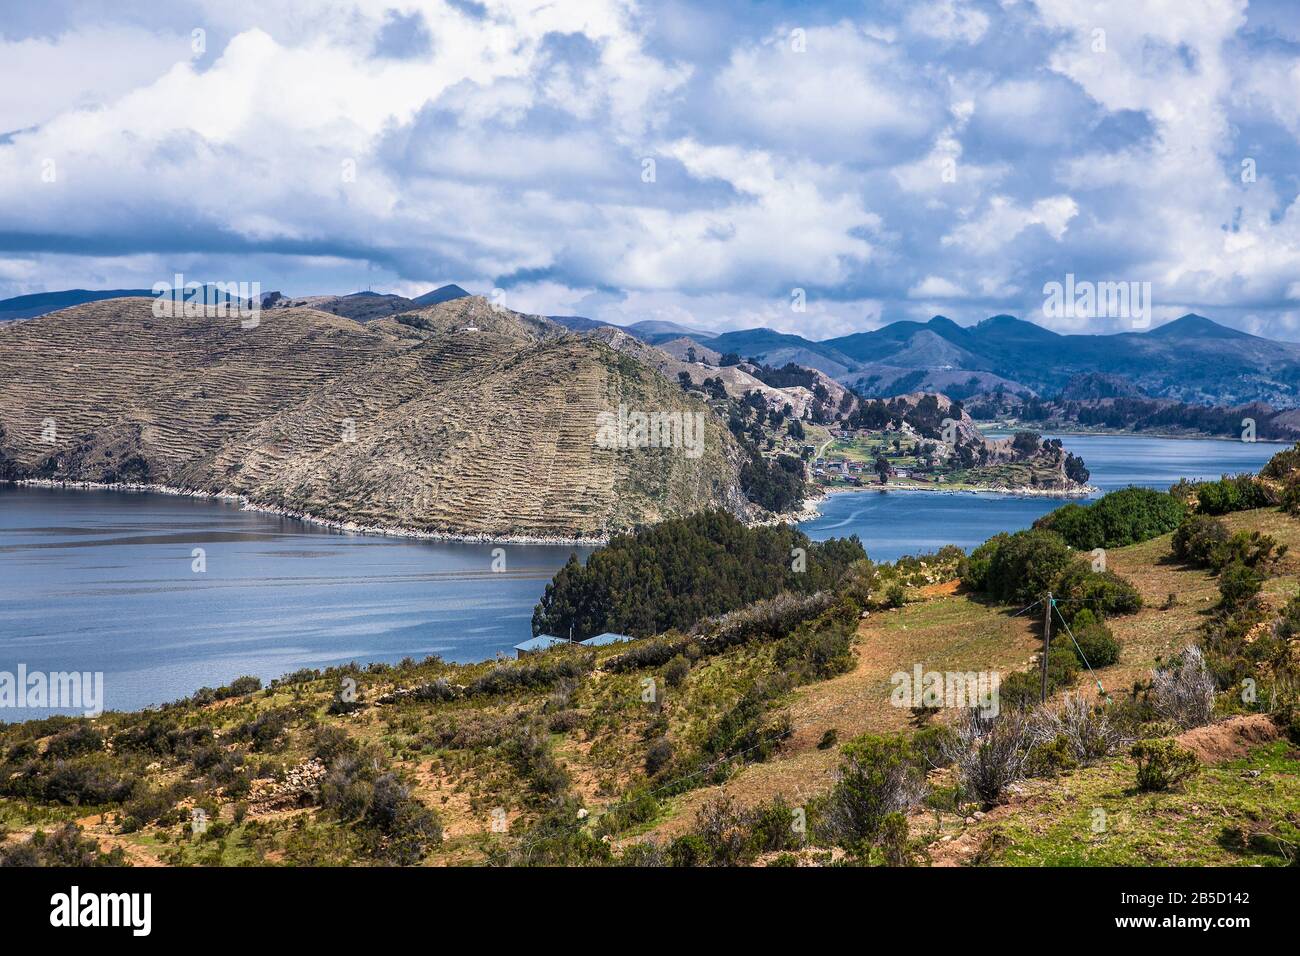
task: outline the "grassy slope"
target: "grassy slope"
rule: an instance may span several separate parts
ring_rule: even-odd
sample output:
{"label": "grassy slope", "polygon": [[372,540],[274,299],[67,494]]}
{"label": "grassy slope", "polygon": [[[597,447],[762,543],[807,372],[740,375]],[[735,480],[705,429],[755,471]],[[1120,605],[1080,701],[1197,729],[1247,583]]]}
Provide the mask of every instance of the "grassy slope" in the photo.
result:
{"label": "grassy slope", "polygon": [[[299,707],[300,713],[279,743],[246,759],[269,771],[298,767],[310,757],[309,722],[340,727],[356,739],[375,743],[412,782],[419,797],[441,814],[448,839],[429,859],[434,864],[478,862],[492,844],[510,839],[491,831],[491,810],[500,806],[520,826],[536,818],[546,801],[529,793],[530,780],[506,758],[502,740],[520,721],[573,712],[573,727],[548,734],[549,748],[571,778],[569,793],[597,819],[626,791],[646,781],[643,762],[649,740],[666,734],[680,754],[697,752],[706,734],[750,686],[773,670],[771,645],[753,645],[699,660],[679,688],[661,687],[659,706],[641,702],[641,679],[661,670],[588,674],[566,700],[555,698],[553,686],[447,703],[373,704],[386,691],[443,677],[465,685],[494,665],[457,666],[431,662],[356,674],[366,708],[350,716],[329,716],[324,709],[339,685],[337,675],[204,706],[186,705],[169,714],[183,727],[206,723],[223,734],[270,708]],[[1245,764],[1207,770],[1182,793],[1149,797],[1132,794],[1133,766],[1123,757],[1055,779],[1029,781],[1013,807],[977,820],[922,814],[913,831],[931,842],[936,862],[966,862],[983,848],[989,863],[1251,862],[1222,843],[1224,828],[1300,814],[1300,778],[1294,754],[1277,745]],[[1012,671],[1028,667],[1038,644],[1038,620],[974,602],[947,584],[922,589],[923,600],[862,620],[850,672],[791,691],[778,704],[789,711],[794,734],[768,762],[740,766],[722,783],[700,780],[697,788],[667,799],[656,818],[621,834],[619,840],[683,832],[704,800],[725,793],[745,805],[780,795],[796,806],[830,786],[838,760],[836,749],[816,746],[827,730],[835,729],[840,743],[863,731],[906,730],[910,713],[889,705],[890,675],[919,663],[928,669]],[[119,807],[39,807],[4,798],[0,815],[12,841],[59,820],[77,819],[106,846],[122,846],[137,865],[166,860],[213,863],[347,862],[360,860],[345,828],[319,818],[315,810],[262,807],[252,798],[248,818],[221,839],[191,840],[183,818],[127,835],[114,823]],[[1168,537],[1109,553],[1109,566],[1137,584],[1148,604],[1143,612],[1111,621],[1124,645],[1120,663],[1101,672],[1108,689],[1120,690],[1192,639],[1218,592],[1210,575],[1167,563]],[[1300,551],[1300,523],[1266,510],[1229,516],[1233,529],[1263,529]],[[133,766],[152,785],[198,776],[186,763],[167,759],[151,769],[139,758]],[[1296,560],[1290,556],[1264,591],[1278,607],[1295,589]],[[107,734],[143,719],[141,715],[105,714],[96,724]],[[1105,808],[1112,824],[1101,838],[1090,832],[1090,811]],[[22,733],[10,727],[0,731],[0,753],[8,749]],[[231,822],[235,805],[225,801],[215,819]],[[463,739],[449,743],[445,729],[458,724]],[[1170,592],[1178,597],[1170,608],[1161,607]],[[117,766],[132,758],[114,753]]]}
{"label": "grassy slope", "polygon": [[1300,755],[1285,740],[1253,749],[1246,757],[1215,767],[1207,767],[1176,792],[1143,794],[1135,791],[1135,763],[1127,756],[1074,772],[1055,780],[1031,781],[1023,798],[970,826],[966,843],[984,851],[983,862],[1011,865],[1057,866],[1188,866],[1283,865],[1281,857],[1240,847],[1232,834],[1239,828],[1251,829],[1300,814]]}
{"label": "grassy slope", "polygon": [[[1033,486],[1035,481],[1044,485],[1052,484],[1059,476],[1057,470],[1035,462],[1008,461],[969,469],[956,468],[944,469],[923,478],[892,478],[888,484],[892,487],[913,487],[949,490],[973,490],[993,487],[1021,489]],[[897,435],[881,432],[853,440],[835,439],[823,453],[826,457],[845,458],[868,467],[861,477],[864,482],[874,483],[877,478],[871,469],[878,454],[886,452],[893,454],[892,442]],[[919,443],[916,439],[902,437],[899,455],[887,458],[895,468],[914,469],[922,463],[913,453]],[[833,479],[834,475],[828,473],[828,478]]]}
{"label": "grassy slope", "polygon": [[[1022,670],[1028,668],[1041,640],[1039,612],[1015,618],[963,595],[938,591],[929,600],[873,616],[860,626],[856,668],[851,673],[797,690],[791,708],[796,734],[774,761],[749,767],[724,785],[680,797],[660,830],[669,835],[685,830],[705,799],[726,793],[744,806],[781,795],[796,803],[829,787],[838,760],[834,750],[817,750],[815,744],[825,730],[836,727],[840,742],[865,731],[907,730],[909,712],[888,706],[889,675],[920,663],[928,670]],[[1300,765],[1284,760],[1262,784],[1241,777],[1239,770],[1210,771],[1185,793],[1128,801],[1134,831],[1124,839],[1133,864],[1143,861],[1134,848],[1161,844],[1164,856],[1147,862],[1194,862],[1203,857],[1229,863],[1243,859],[1217,846],[1220,829],[1231,820],[1281,812],[1300,813]],[[1147,604],[1138,614],[1109,621],[1123,644],[1120,662],[1097,673],[1108,691],[1121,691],[1195,639],[1204,614],[1219,597],[1213,576],[1168,562],[1169,535],[1108,553],[1108,567],[1134,582]],[[981,841],[991,829],[1002,828],[1014,846],[999,861],[1050,864],[1068,862],[1054,841],[1066,834],[1091,833],[1087,825],[1079,830],[1080,799],[1096,798],[1087,808],[1122,806],[1133,783],[1134,765],[1127,757],[1073,773],[1065,783],[1034,781],[1028,786],[1046,795],[1026,806],[1017,805],[1013,824],[979,820],[969,824]],[[1277,608],[1295,593],[1300,524],[1269,508],[1225,517],[1231,530],[1262,530],[1293,549],[1264,588],[1264,594]],[[1222,810],[1217,828],[1204,821],[1177,827],[1177,839],[1170,841],[1161,807],[1177,819],[1202,796]],[[949,816],[936,838],[966,824]],[[1076,688],[1087,696],[1097,692],[1085,673]],[[1178,597],[1173,607],[1163,608],[1170,592]],[[1093,862],[1110,862],[1102,852]],[[1110,844],[1097,840],[1099,852]]]}

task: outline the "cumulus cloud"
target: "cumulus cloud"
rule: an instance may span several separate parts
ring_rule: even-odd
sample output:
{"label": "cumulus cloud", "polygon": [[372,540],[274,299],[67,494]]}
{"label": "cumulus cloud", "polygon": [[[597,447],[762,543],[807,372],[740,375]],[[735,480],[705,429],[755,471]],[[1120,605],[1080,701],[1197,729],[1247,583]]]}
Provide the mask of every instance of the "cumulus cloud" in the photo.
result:
{"label": "cumulus cloud", "polygon": [[947,279],[939,276],[931,275],[926,277],[909,290],[909,295],[915,298],[959,298],[966,294],[962,287]]}
{"label": "cumulus cloud", "polygon": [[909,10],[906,21],[909,28],[920,34],[942,40],[974,44],[983,37],[989,26],[989,18],[973,4],[963,0],[933,0],[927,3],[918,3]]}
{"label": "cumulus cloud", "polygon": [[1047,235],[1058,242],[1063,238],[1070,222],[1078,213],[1077,203],[1068,195],[1051,196],[1024,207],[1008,196],[994,195],[981,213],[956,227],[942,239],[943,244],[961,246],[981,254],[993,253],[1031,226],[1041,226]]}
{"label": "cumulus cloud", "polygon": [[[580,4],[537,4],[522,0],[321,0],[309,8],[258,0],[138,0],[87,18],[58,3],[23,11],[0,38],[0,296],[71,286],[147,286],[173,272],[255,280],[293,294],[387,288],[412,294],[449,280],[479,291],[506,287],[515,307],[627,322],[656,317],[712,329],[762,324],[815,337],[853,331],[941,304],[958,321],[1036,309],[1042,283],[1071,272],[1084,278],[1150,280],[1164,310],[1194,309],[1257,331],[1295,329],[1300,265],[1299,40],[1275,5],[1232,0],[1035,0],[1034,4],[942,0],[822,13],[795,7],[723,8],[690,0],[593,0]],[[788,309],[794,287],[808,295],[806,314]]]}

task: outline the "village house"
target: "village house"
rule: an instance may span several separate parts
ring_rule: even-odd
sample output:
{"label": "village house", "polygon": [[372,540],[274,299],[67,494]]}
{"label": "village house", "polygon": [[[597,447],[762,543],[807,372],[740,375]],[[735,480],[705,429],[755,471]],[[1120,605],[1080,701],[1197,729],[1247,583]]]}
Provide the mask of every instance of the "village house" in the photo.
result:
{"label": "village house", "polygon": [[542,634],[513,646],[519,659],[548,650],[558,645],[566,645],[571,643],[569,640],[551,635]]}

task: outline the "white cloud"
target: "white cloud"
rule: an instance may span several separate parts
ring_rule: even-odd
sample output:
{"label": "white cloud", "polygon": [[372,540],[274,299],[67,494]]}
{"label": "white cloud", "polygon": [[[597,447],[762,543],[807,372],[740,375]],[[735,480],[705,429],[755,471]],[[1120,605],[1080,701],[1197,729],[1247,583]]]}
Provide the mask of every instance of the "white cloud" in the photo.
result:
{"label": "white cloud", "polygon": [[1023,206],[1007,196],[999,195],[991,198],[982,216],[970,219],[957,226],[942,239],[943,244],[961,246],[980,254],[993,253],[1031,226],[1042,226],[1049,236],[1057,242],[1062,240],[1070,222],[1078,213],[1078,204],[1068,194],[1043,198],[1028,206]]}
{"label": "white cloud", "polygon": [[910,8],[906,18],[907,27],[914,32],[945,41],[975,44],[983,37],[989,26],[989,18],[966,0],[933,0],[928,3],[918,3]]}
{"label": "white cloud", "polygon": [[190,37],[171,34],[155,34],[137,27],[114,27],[95,29],[85,27],[66,34],[56,40],[41,37],[7,41],[0,34],[0,134],[33,127],[69,110],[98,110],[132,90],[153,81],[190,55]]}
{"label": "white cloud", "polygon": [[930,80],[895,47],[846,22],[832,27],[807,28],[805,51],[794,50],[788,27],[779,29],[761,43],[736,49],[715,83],[719,123],[734,122],[751,135],[807,153],[859,161],[876,161],[917,146],[943,121],[944,100]]}
{"label": "white cloud", "polygon": [[909,289],[908,296],[915,298],[956,298],[966,296],[966,292],[962,287],[947,279],[939,276],[930,275]]}
{"label": "white cloud", "polygon": [[[12,252],[0,265],[0,295],[60,287],[146,285],[177,267],[286,285],[285,292],[344,291],[361,283],[414,291],[448,280],[484,290],[505,283],[523,309],[617,308],[624,319],[678,315],[727,327],[762,322],[832,334],[937,302],[959,317],[1033,309],[1043,270],[1153,280],[1159,301],[1293,324],[1300,241],[1295,142],[1300,133],[1300,67],[1283,44],[1252,39],[1244,0],[1055,0],[994,4],[945,0],[872,9],[870,21],[807,25],[804,53],[791,49],[789,11],[613,0],[560,4],[491,0],[482,20],[439,0],[323,0],[308,7],[257,0],[193,0],[181,13],[160,4],[149,28],[108,7],[98,20],[58,21],[31,38],[0,37],[0,227]],[[422,15],[432,41],[426,54],[375,57],[376,39],[392,15]],[[791,286],[805,287],[818,305],[800,317],[785,306]],[[191,58],[185,19],[205,24],[209,50]],[[1258,182],[1240,182],[1240,151],[1258,160]],[[642,158],[657,160],[657,181],[641,182]],[[1105,51],[1094,51],[1094,30],[1105,29]]]}

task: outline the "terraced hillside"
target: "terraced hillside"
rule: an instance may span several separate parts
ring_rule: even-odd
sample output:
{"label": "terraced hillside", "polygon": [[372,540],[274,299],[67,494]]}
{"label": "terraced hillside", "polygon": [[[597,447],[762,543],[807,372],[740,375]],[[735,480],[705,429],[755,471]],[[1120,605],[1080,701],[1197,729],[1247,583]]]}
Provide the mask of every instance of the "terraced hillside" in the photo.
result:
{"label": "terraced hillside", "polygon": [[[367,325],[307,308],[264,311],[258,328],[244,330],[236,317],[153,318],[149,299],[120,299],[91,304],[0,328],[0,471],[8,476],[80,481],[145,481],[208,492],[245,494],[254,504],[365,527],[490,536],[594,537],[710,506],[748,512],[738,481],[741,454],[731,436],[706,406],[641,362],[540,318],[496,311],[481,298],[463,298]],[[701,455],[685,455],[682,448],[602,448],[595,443],[599,414],[620,408],[703,414],[706,430]]]}
{"label": "terraced hillside", "polygon": [[93,303],[0,327],[0,450],[20,466],[45,476],[81,480],[112,480],[113,465],[100,454],[104,446],[116,446],[115,458],[138,456],[145,466],[140,475],[164,482],[186,464],[212,452],[271,414],[302,399],[343,372],[402,351],[402,341],[343,318],[301,308],[265,313],[256,329],[242,329],[238,317],[153,317],[151,298],[122,298]]}

